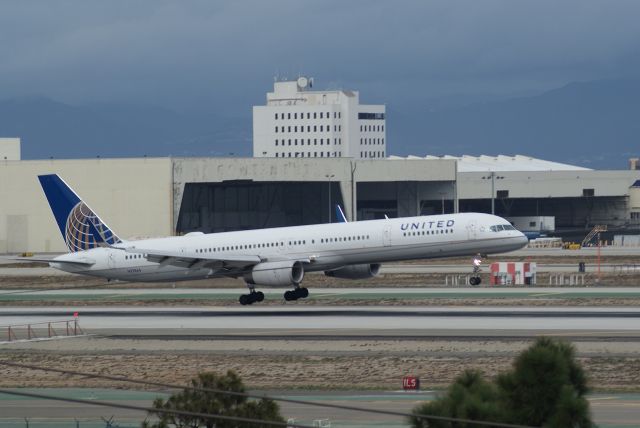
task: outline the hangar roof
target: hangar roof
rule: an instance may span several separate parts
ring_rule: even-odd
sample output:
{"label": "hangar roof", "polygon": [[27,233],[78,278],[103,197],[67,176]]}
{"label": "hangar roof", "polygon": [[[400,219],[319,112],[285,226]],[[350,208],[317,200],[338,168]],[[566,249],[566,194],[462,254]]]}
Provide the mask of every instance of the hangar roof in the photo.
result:
{"label": "hangar roof", "polygon": [[447,155],[443,156],[435,156],[429,155],[421,157],[411,155],[407,157],[391,156],[387,159],[395,160],[400,159],[449,159],[458,161],[458,172],[480,172],[493,171],[497,172],[518,171],[587,171],[591,169],[550,161],[544,160],[522,155],[508,156],[504,155],[492,156],[483,155],[479,156],[474,156],[464,155],[460,157]]}

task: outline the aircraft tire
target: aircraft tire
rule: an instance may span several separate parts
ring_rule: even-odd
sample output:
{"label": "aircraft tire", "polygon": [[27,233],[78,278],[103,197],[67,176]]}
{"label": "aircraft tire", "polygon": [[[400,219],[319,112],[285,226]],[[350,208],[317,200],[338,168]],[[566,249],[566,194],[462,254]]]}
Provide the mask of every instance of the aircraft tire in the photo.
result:
{"label": "aircraft tire", "polygon": [[293,291],[287,291],[284,293],[284,297],[286,301],[293,301],[298,299],[295,292]]}
{"label": "aircraft tire", "polygon": [[309,296],[309,292],[307,288],[299,288],[296,290],[299,297],[302,298],[306,298]]}
{"label": "aircraft tire", "polygon": [[244,306],[252,303],[250,299],[249,295],[244,295],[244,294],[239,297],[239,303]]}
{"label": "aircraft tire", "polygon": [[265,297],[263,292],[262,292],[259,291],[255,293],[255,301],[260,302],[262,302],[264,300],[264,296]]}

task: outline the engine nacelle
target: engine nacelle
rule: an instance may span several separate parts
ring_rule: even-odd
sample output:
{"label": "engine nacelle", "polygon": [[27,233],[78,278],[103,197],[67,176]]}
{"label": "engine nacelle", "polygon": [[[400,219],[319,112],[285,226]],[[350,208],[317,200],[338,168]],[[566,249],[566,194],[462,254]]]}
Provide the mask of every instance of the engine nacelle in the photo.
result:
{"label": "engine nacelle", "polygon": [[255,265],[252,269],[252,271],[244,276],[245,281],[250,284],[268,286],[289,286],[299,284],[302,280],[304,276],[304,268],[301,262],[297,261],[278,261],[274,262],[266,262]]}
{"label": "engine nacelle", "polygon": [[354,265],[346,266],[342,268],[330,271],[325,271],[325,275],[332,277],[346,279],[365,279],[374,277],[378,275],[380,268],[381,264],[360,264]]}

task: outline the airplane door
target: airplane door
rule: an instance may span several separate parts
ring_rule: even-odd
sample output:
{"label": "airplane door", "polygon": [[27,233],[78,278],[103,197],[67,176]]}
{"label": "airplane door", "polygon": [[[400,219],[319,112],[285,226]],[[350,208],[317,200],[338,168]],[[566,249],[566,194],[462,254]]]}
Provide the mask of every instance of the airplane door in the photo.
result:
{"label": "airplane door", "polygon": [[473,240],[477,239],[477,231],[478,229],[477,224],[477,220],[470,220],[467,225],[468,239]]}
{"label": "airplane door", "polygon": [[391,224],[388,224],[384,226],[383,233],[383,245],[386,246],[391,246]]}
{"label": "airplane door", "polygon": [[115,253],[112,249],[111,251],[109,251],[107,262],[108,263],[108,267],[111,269],[115,268],[116,264],[115,257]]}

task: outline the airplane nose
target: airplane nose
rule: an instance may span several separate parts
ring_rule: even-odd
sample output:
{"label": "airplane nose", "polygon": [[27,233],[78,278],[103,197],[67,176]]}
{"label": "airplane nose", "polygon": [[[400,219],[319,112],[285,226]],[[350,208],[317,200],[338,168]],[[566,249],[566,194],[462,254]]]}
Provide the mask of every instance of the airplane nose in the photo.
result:
{"label": "airplane nose", "polygon": [[521,243],[522,247],[526,246],[529,242],[529,239],[521,232],[519,232],[520,234],[519,240],[517,240]]}

